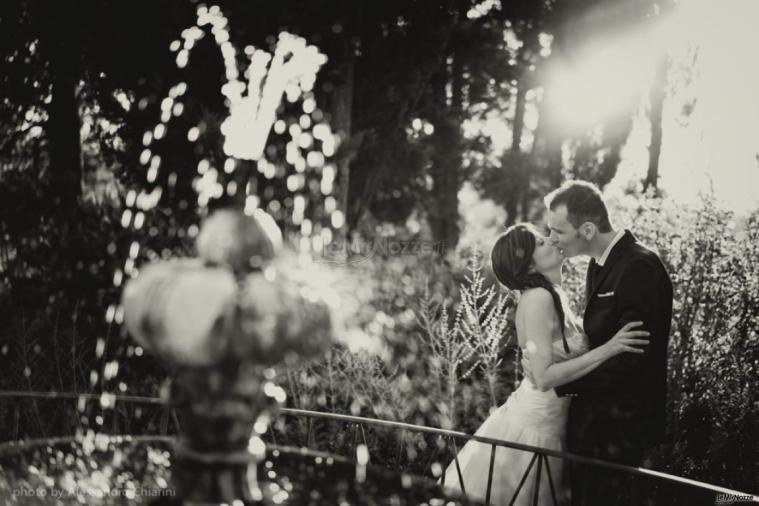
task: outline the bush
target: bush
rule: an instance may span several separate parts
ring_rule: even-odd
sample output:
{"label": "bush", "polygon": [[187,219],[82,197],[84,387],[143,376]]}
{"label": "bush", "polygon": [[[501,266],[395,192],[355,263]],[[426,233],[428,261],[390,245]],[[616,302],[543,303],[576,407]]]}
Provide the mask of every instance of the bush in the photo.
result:
{"label": "bush", "polygon": [[658,249],[672,277],[674,288],[673,325],[670,340],[668,374],[668,427],[670,442],[657,450],[656,462],[665,471],[750,492],[757,492],[756,477],[759,473],[759,387],[759,264],[759,213],[741,220],[732,213],[716,206],[713,200],[706,195],[698,206],[684,207],[649,196],[629,196],[616,204],[617,223],[627,223],[642,241]]}

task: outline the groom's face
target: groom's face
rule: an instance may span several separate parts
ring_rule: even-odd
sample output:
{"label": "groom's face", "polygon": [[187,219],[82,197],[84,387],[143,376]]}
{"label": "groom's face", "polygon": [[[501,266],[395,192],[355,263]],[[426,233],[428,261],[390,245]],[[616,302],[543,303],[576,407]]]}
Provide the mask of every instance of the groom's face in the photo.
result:
{"label": "groom's face", "polygon": [[560,205],[553,210],[549,209],[547,212],[547,224],[550,230],[550,239],[554,245],[558,247],[563,256],[569,258],[585,253],[587,246],[587,241],[581,236],[579,232],[567,219],[567,209],[565,205]]}

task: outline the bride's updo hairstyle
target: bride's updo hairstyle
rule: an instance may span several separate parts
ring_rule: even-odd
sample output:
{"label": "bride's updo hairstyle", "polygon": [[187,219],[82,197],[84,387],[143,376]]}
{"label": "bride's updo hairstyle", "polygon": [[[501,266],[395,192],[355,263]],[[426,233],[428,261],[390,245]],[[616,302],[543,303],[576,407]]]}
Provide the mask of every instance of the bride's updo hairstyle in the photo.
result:
{"label": "bride's updo hairstyle", "polygon": [[566,352],[570,352],[564,330],[565,316],[560,297],[552,283],[543,275],[530,269],[533,263],[533,255],[536,245],[537,230],[532,224],[522,223],[510,227],[498,237],[491,252],[491,259],[493,271],[499,281],[508,288],[522,292],[530,288],[543,288],[549,291],[553,300],[554,307],[558,315],[564,348]]}

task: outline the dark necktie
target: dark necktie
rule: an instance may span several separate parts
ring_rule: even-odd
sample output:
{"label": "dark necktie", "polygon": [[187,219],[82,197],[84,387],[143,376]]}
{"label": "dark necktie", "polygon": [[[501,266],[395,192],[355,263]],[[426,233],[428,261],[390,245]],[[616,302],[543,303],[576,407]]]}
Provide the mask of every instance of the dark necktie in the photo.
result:
{"label": "dark necktie", "polygon": [[596,288],[600,278],[600,274],[603,267],[594,261],[589,264],[590,275],[590,279],[592,288],[594,289]]}

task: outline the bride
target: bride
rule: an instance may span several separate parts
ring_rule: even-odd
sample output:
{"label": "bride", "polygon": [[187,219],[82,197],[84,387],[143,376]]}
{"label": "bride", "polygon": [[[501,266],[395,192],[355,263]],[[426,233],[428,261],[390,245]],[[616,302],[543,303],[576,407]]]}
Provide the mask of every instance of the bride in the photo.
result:
{"label": "bride", "polygon": [[[564,258],[556,247],[531,224],[517,224],[498,237],[491,253],[493,271],[502,284],[521,293],[516,309],[515,320],[518,343],[529,366],[529,374],[502,406],[495,410],[476,431],[476,435],[559,451],[564,451],[564,435],[570,398],[557,396],[553,388],[585,375],[610,358],[623,352],[642,353],[635,345],[647,344],[648,331],[631,330],[642,322],[632,322],[626,325],[606,344],[590,350],[580,322],[571,312],[561,289],[561,269]],[[495,455],[491,493],[491,505],[509,504],[533,456],[531,452],[498,446]],[[470,440],[457,455],[467,497],[485,500],[490,466],[491,445]],[[548,457],[553,484],[559,504],[569,504],[570,492],[561,458]],[[537,462],[532,468],[514,504],[532,504],[537,470]],[[539,504],[553,504],[547,472],[540,474]],[[445,471],[444,486],[461,490],[455,459]]]}

